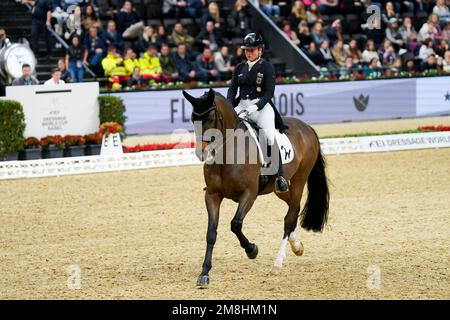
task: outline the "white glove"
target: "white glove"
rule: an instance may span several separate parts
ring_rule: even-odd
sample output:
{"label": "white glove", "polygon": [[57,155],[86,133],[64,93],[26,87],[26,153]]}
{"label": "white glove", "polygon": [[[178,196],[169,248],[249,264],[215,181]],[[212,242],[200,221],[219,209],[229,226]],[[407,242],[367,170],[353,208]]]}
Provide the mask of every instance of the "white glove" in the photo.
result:
{"label": "white glove", "polygon": [[258,106],[254,104],[255,105],[251,105],[246,108],[246,110],[248,113],[248,115],[252,114],[257,111],[258,111]]}

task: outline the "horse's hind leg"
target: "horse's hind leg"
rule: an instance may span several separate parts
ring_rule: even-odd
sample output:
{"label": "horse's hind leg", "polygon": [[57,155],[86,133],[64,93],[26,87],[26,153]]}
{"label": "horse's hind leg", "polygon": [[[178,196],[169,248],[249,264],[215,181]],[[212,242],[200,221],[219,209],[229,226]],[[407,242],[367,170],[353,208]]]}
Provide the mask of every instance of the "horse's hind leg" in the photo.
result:
{"label": "horse's hind leg", "polygon": [[302,243],[297,239],[296,232],[296,228],[300,211],[300,203],[305,182],[304,179],[294,177],[291,180],[290,192],[286,195],[280,194],[276,194],[288,204],[289,208],[284,220],[284,229],[283,238],[276,258],[272,270],[273,275],[281,272],[282,266],[286,256],[286,251],[287,243],[290,243],[292,251],[298,256],[302,255],[304,250]]}
{"label": "horse's hind leg", "polygon": [[249,241],[242,232],[242,227],[244,218],[251,208],[255,200],[255,197],[250,195],[250,193],[246,193],[239,202],[239,206],[235,215],[231,222],[231,228],[232,232],[236,234],[236,235],[239,240],[241,247],[244,248],[247,255],[251,260],[257,257],[258,251],[258,247],[254,244]]}

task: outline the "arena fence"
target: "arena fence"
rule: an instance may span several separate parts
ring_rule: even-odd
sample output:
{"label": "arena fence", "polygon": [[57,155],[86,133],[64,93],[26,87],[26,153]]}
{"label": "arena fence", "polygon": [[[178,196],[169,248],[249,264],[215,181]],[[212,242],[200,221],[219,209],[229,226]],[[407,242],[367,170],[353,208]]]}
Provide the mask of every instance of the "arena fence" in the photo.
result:
{"label": "arena fence", "polygon": [[[151,151],[110,156],[91,156],[23,161],[14,161],[0,162],[0,180],[11,179],[43,177],[120,171],[177,166],[195,165],[202,164],[196,156],[193,148]],[[365,153],[434,148],[450,147],[450,132],[435,132],[371,136],[348,138],[321,139],[321,147],[325,155],[340,154]]]}

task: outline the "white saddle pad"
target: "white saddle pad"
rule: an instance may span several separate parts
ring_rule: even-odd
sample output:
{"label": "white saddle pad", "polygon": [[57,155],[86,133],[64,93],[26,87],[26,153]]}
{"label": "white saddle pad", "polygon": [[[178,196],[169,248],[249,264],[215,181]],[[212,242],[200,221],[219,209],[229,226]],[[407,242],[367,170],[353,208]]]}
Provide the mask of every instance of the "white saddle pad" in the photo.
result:
{"label": "white saddle pad", "polygon": [[[294,157],[294,151],[292,145],[290,141],[286,135],[281,133],[277,130],[275,134],[275,138],[281,154],[282,162],[284,164],[290,163]],[[261,146],[258,139],[257,140],[257,135],[253,127],[246,121],[244,122],[251,136],[256,143],[258,149],[258,153],[261,163],[266,164],[266,160],[263,154]]]}

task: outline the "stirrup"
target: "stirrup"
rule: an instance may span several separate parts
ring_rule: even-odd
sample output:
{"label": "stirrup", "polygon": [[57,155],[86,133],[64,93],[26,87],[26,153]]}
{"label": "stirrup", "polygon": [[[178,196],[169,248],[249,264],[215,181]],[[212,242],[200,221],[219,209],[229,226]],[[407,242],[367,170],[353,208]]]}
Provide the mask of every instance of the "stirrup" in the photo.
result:
{"label": "stirrup", "polygon": [[284,177],[280,175],[276,179],[276,192],[280,193],[284,193],[288,191],[289,190],[289,186],[288,183]]}

